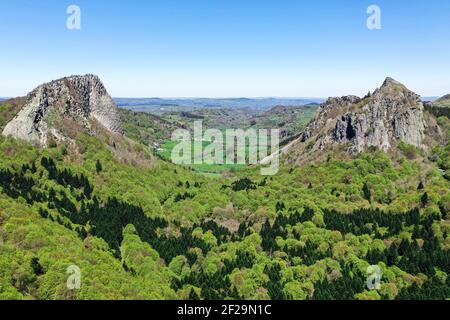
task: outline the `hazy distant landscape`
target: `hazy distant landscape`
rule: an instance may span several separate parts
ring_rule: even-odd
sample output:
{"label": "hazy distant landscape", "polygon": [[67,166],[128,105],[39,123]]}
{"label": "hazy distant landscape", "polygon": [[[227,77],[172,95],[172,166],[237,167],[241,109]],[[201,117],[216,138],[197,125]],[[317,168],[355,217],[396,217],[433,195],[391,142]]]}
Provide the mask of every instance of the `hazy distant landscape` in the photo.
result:
{"label": "hazy distant landscape", "polygon": [[[240,98],[182,98],[174,99],[152,98],[114,98],[114,100],[119,108],[120,107],[136,111],[143,111],[155,113],[167,111],[180,111],[180,109],[207,108],[217,108],[236,107],[252,109],[269,109],[272,107],[280,105],[287,106],[293,106],[304,105],[314,103],[323,103],[327,98]],[[430,97],[422,97],[422,101],[434,101],[440,97],[435,96]],[[9,97],[0,97],[0,101],[4,101],[9,99]]]}
{"label": "hazy distant landscape", "polygon": [[198,108],[206,108],[210,109],[219,108],[244,108],[252,110],[267,110],[277,105],[290,106],[295,106],[313,103],[321,103],[326,100],[323,98],[181,98],[173,99],[151,98],[113,98],[119,107],[130,109],[136,111],[144,111],[154,113],[172,111],[186,111]]}

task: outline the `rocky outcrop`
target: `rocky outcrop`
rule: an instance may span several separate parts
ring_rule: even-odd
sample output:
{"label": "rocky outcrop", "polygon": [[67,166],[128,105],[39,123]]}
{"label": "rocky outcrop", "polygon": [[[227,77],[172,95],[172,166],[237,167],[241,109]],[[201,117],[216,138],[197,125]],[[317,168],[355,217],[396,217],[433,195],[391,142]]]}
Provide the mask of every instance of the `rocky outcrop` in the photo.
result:
{"label": "rocky outcrop", "polygon": [[3,135],[25,140],[41,146],[46,146],[50,137],[60,140],[68,139],[64,131],[64,120],[68,119],[72,120],[78,125],[91,132],[92,121],[96,121],[109,131],[113,133],[122,133],[120,117],[115,103],[98,77],[94,75],[86,75],[84,76],[73,76],[64,78],[41,85],[28,95],[21,110],[15,118],[7,124],[3,131]]}
{"label": "rocky outcrop", "polygon": [[366,149],[372,147],[387,151],[400,141],[418,147],[423,147],[426,125],[423,112],[424,108],[420,96],[407,89],[405,86],[391,78],[387,78],[381,87],[371,94],[362,99],[354,96],[348,96],[340,98],[330,98],[320,108],[315,118],[307,127],[299,142],[306,144],[308,151],[321,151],[338,146],[345,147],[348,153],[355,154],[362,152]]}

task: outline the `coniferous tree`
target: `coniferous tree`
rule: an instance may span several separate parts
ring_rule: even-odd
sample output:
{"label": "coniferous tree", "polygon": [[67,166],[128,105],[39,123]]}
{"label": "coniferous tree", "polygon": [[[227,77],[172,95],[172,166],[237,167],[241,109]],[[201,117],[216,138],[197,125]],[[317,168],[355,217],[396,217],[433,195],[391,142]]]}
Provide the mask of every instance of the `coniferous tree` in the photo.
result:
{"label": "coniferous tree", "polygon": [[426,192],[422,195],[421,199],[421,203],[423,207],[426,207],[429,203],[429,197],[427,192]]}
{"label": "coniferous tree", "polygon": [[192,288],[189,295],[189,300],[194,301],[202,300],[200,298],[194,289]]}
{"label": "coniferous tree", "polygon": [[40,263],[38,257],[33,257],[30,264],[31,264],[31,268],[32,268],[35,275],[38,276],[43,275],[44,273],[43,268]]}
{"label": "coniferous tree", "polygon": [[371,191],[369,185],[368,186],[367,182],[365,182],[363,188],[363,192],[364,198],[370,202],[371,202],[372,196]]}
{"label": "coniferous tree", "polygon": [[31,171],[33,174],[37,172],[37,169],[35,161],[32,162]]}
{"label": "coniferous tree", "polygon": [[100,160],[97,160],[96,165],[96,173],[98,174],[103,171],[103,168],[101,163]]}

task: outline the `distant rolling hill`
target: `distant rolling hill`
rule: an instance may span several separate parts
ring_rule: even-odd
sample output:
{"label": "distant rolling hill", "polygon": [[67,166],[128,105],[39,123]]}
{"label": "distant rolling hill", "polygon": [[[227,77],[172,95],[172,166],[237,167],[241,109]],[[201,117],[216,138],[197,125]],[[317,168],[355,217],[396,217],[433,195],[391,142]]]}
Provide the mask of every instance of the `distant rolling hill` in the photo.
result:
{"label": "distant rolling hill", "polygon": [[139,112],[123,109],[119,109],[119,114],[123,124],[124,134],[133,140],[138,141],[146,145],[161,144],[171,139],[171,133],[183,125],[181,125],[174,121],[169,122],[155,115],[149,113]]}
{"label": "distant rolling hill", "polygon": [[250,119],[251,126],[258,128],[277,128],[281,129],[281,134],[282,142],[288,142],[302,132],[308,123],[312,120],[318,109],[319,105],[315,103],[301,106],[276,106]]}
{"label": "distant rolling hill", "polygon": [[450,119],[450,94],[444,96],[429,103],[425,103],[425,107],[427,111],[428,111],[437,117],[445,116]]}
{"label": "distant rolling hill", "polygon": [[325,100],[321,98],[260,98],[256,99],[248,98],[220,98],[216,99],[208,98],[188,98],[172,99],[150,98],[116,98],[114,99],[119,107],[140,111],[149,111],[153,109],[165,111],[178,111],[193,108],[244,108],[269,110],[269,109],[279,105],[288,106],[295,106],[304,105],[312,103],[321,103]]}
{"label": "distant rolling hill", "polygon": [[438,107],[450,107],[450,94],[449,94],[440,98],[433,102],[434,105]]}

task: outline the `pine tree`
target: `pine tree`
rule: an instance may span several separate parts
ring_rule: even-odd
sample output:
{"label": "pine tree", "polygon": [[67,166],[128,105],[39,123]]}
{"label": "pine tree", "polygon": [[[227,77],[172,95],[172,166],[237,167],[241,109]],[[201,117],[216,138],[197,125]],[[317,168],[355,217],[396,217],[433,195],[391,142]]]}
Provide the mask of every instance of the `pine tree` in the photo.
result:
{"label": "pine tree", "polygon": [[364,198],[370,202],[371,202],[372,195],[371,192],[369,185],[366,183],[368,182],[365,182],[363,188],[363,192]]}
{"label": "pine tree", "polygon": [[43,267],[41,265],[38,257],[33,257],[31,260],[30,264],[32,269],[33,269],[34,274],[38,276],[43,275],[44,273]]}
{"label": "pine tree", "polygon": [[231,298],[235,300],[241,300],[240,294],[239,293],[236,287],[237,286],[233,286],[233,289],[231,294]]}
{"label": "pine tree", "polygon": [[285,206],[283,202],[277,202],[276,205],[276,212],[281,212],[285,210]]}
{"label": "pine tree", "polygon": [[103,168],[101,163],[100,160],[97,160],[96,165],[96,173],[98,174],[103,171]]}
{"label": "pine tree", "polygon": [[36,164],[35,161],[32,162],[31,171],[33,174],[37,172]]}
{"label": "pine tree", "polygon": [[425,207],[429,204],[429,197],[427,192],[426,192],[422,195],[421,200],[422,206]]}
{"label": "pine tree", "polygon": [[200,298],[194,289],[192,288],[189,295],[189,299],[187,300],[196,301],[201,300]]}
{"label": "pine tree", "polygon": [[45,157],[44,156],[41,160],[41,164],[44,168],[48,168],[48,159]]}

